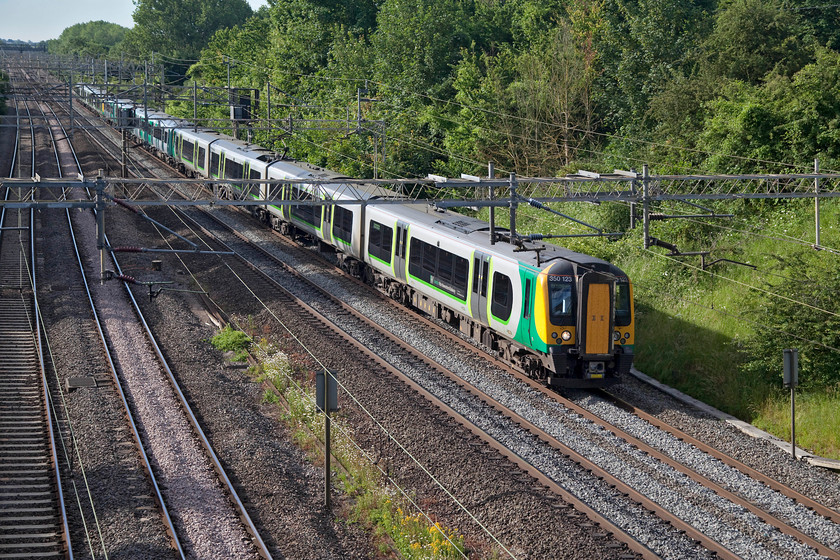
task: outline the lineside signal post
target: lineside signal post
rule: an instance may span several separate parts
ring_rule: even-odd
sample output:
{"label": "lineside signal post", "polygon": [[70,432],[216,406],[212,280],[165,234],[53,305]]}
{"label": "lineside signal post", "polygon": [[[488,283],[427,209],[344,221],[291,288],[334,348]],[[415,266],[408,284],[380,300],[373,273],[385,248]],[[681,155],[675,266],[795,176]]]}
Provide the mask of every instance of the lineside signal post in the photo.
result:
{"label": "lineside signal post", "polygon": [[784,385],[790,387],[791,395],[791,453],[793,458],[796,459],[795,444],[795,388],[798,383],[798,349],[783,349],[783,356],[784,367],[783,374]]}
{"label": "lineside signal post", "polygon": [[326,371],[316,372],[316,405],[320,411],[325,413],[325,506],[328,511],[331,507],[331,472],[330,461],[331,457],[330,430],[330,413],[338,411],[337,396],[337,379],[334,372]]}

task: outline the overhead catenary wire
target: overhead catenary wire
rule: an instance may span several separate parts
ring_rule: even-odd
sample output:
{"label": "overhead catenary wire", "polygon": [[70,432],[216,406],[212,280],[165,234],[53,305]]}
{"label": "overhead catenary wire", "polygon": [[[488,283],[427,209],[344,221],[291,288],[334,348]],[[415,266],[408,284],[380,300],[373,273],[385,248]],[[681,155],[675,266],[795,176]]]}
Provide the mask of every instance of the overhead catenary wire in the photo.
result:
{"label": "overhead catenary wire", "polygon": [[[284,72],[288,77],[303,78],[315,80],[342,81],[357,83],[374,84],[386,90],[393,90],[409,96],[422,98],[445,105],[458,107],[494,116],[517,120],[531,124],[553,127],[575,132],[584,133],[612,140],[618,140],[671,150],[678,150],[710,156],[715,156],[755,163],[774,165],[789,168],[807,168],[807,164],[800,164],[761,159],[690,148],[646,140],[610,133],[593,131],[576,127],[571,127],[557,123],[551,123],[532,118],[519,116],[465,104],[457,101],[444,99],[369,79],[339,77],[289,72]],[[237,63],[265,71],[270,72],[266,67],[237,59],[226,54],[218,53],[216,57],[225,57]],[[476,126],[444,115],[440,115],[441,119],[457,124]],[[396,109],[402,109],[395,105],[391,105]],[[483,127],[476,127],[485,130],[491,130]]]}
{"label": "overhead catenary wire", "polygon": [[[786,168],[807,168],[806,164],[773,161],[684,147],[609,133],[590,130],[556,123],[552,123],[473,106],[451,100],[447,100],[369,79],[337,77],[289,72],[285,72],[286,76],[318,80],[342,81],[377,85],[386,90],[392,90],[411,96],[427,99],[434,102],[458,107],[499,117],[522,121],[526,123],[549,127],[560,128],[568,131],[606,138],[673,150],[680,150],[710,156],[715,156],[762,164],[774,165]],[[272,72],[271,68],[239,59],[223,53],[216,53],[217,58],[261,71],[267,78]],[[484,165],[484,162],[475,162],[459,155],[439,148],[431,148],[427,145],[414,146],[422,149],[426,149],[434,153],[476,165]],[[498,132],[493,129],[461,121],[442,113],[438,118],[445,121],[490,132]],[[417,117],[419,112],[380,99],[382,103],[406,114],[413,113]],[[613,154],[580,146],[574,150],[595,155],[617,157]],[[550,140],[543,140],[514,135],[512,137],[532,142],[550,144]],[[628,161],[636,161],[640,163],[651,163],[640,158],[629,156],[619,156]],[[176,59],[187,62],[207,63],[203,60]],[[402,139],[398,134],[389,134],[389,139]],[[691,167],[681,166],[686,170]]]}
{"label": "overhead catenary wire", "polygon": [[677,259],[672,256],[658,253],[649,249],[641,248],[644,251],[654,255],[659,258],[673,261],[678,263],[684,267],[699,271],[711,276],[727,281],[766,295],[805,307],[824,314],[836,317],[840,317],[840,313],[825,309],[819,307],[790,297],[731,278],[713,272]]}
{"label": "overhead catenary wire", "polygon": [[[83,481],[83,485],[93,517],[93,521],[104,556],[107,560],[108,554],[106,549],[101,526],[81,455],[80,447],[76,438],[68,408],[58,375],[55,358],[47,329],[43,327],[45,323],[41,308],[36,305],[36,309],[43,331],[43,335],[56,383],[63,409],[72,450],[68,451],[65,433],[61,421],[55,424],[65,462],[71,474],[70,479],[85,534],[85,538],[92,556],[95,557],[94,544],[90,536],[87,517],[84,512],[80,490],[72,473],[72,456],[74,450]],[[34,280],[31,267],[23,243],[23,237],[19,236],[19,242],[24,261],[30,287],[34,287]],[[52,411],[53,418],[58,418],[56,401],[51,388],[47,386],[45,392],[48,402],[44,404]],[[33,133],[32,140],[33,162],[35,161],[35,141],[34,130],[30,123],[30,128]],[[27,104],[23,103],[32,122],[32,116]],[[52,129],[48,127],[51,140],[55,145]],[[15,106],[19,107],[18,95],[14,94]],[[41,107],[42,115],[46,121],[47,116]],[[19,138],[15,139],[16,152]],[[58,163],[59,175],[61,174],[61,167]],[[56,149],[56,158],[58,153]],[[3,214],[5,216],[5,208]]]}
{"label": "overhead catenary wire", "polygon": [[[499,546],[512,558],[516,558],[481,521],[445,486],[388,430],[381,423],[338,378],[337,383],[347,395],[377,426],[387,437],[405,453],[407,457],[423,471],[433,482]],[[296,342],[315,363],[324,370],[329,370],[318,358],[315,354],[274,312],[265,302],[261,300],[243,278],[236,273],[231,266],[221,256],[224,265],[234,277]],[[340,425],[335,425],[345,436],[394,486],[430,523],[435,524],[429,514],[386,472],[375,461]],[[178,253],[176,256],[200,289],[205,290],[201,284]],[[191,231],[208,247],[206,240],[199,236],[192,229],[174,209],[169,208],[176,215],[183,225]],[[466,558],[465,554],[452,542],[448,535],[442,535]],[[306,394],[294,379],[289,379],[302,394]],[[159,234],[169,246],[169,241],[163,233],[158,229]],[[222,309],[218,303],[213,300],[213,304]]]}

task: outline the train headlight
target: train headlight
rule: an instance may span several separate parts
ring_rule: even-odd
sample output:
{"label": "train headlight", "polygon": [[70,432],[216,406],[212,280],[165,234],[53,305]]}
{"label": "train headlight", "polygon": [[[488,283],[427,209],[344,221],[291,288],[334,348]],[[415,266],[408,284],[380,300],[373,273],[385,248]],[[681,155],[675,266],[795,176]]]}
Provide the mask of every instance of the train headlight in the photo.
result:
{"label": "train headlight", "polygon": [[617,342],[620,340],[621,340],[621,333],[618,331],[614,331],[613,336],[613,340]]}
{"label": "train headlight", "polygon": [[630,335],[630,333],[629,332],[625,332],[624,337],[625,339],[629,339]]}
{"label": "train headlight", "polygon": [[568,341],[571,339],[571,335],[572,336],[570,331],[564,331],[561,333],[561,337],[563,341]]}

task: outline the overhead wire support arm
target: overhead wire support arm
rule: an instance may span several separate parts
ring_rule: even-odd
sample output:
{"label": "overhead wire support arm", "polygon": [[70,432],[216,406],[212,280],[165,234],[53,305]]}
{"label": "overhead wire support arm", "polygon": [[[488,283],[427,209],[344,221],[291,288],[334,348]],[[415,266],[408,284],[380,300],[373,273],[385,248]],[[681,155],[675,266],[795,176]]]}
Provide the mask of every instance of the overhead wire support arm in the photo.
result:
{"label": "overhead wire support arm", "polygon": [[181,235],[147,215],[146,213],[139,209],[127,204],[121,199],[110,197],[118,205],[127,209],[158,227],[168,232],[187,243],[195,250],[197,250],[197,245],[193,242]]}
{"label": "overhead wire support arm", "polygon": [[108,246],[107,249],[113,253],[161,253],[180,254],[184,253],[191,254],[222,255],[235,255],[236,253],[232,251],[222,251],[191,249],[164,249],[137,247],[125,246],[118,247]]}
{"label": "overhead wire support arm", "polygon": [[526,202],[531,206],[551,213],[574,222],[596,231],[598,235],[624,235],[622,234],[604,234],[602,229],[598,228],[587,223],[552,209],[548,207],[544,204],[532,198],[518,197],[522,200]]}

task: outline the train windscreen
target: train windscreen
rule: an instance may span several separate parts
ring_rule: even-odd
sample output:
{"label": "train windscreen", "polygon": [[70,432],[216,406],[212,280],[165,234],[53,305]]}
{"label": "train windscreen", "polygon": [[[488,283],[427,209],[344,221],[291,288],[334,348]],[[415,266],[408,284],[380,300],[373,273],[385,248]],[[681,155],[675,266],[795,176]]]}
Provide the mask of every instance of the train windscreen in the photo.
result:
{"label": "train windscreen", "polygon": [[575,296],[574,284],[571,282],[549,280],[548,286],[549,290],[549,314],[551,323],[558,326],[567,325],[575,324],[574,310]]}

